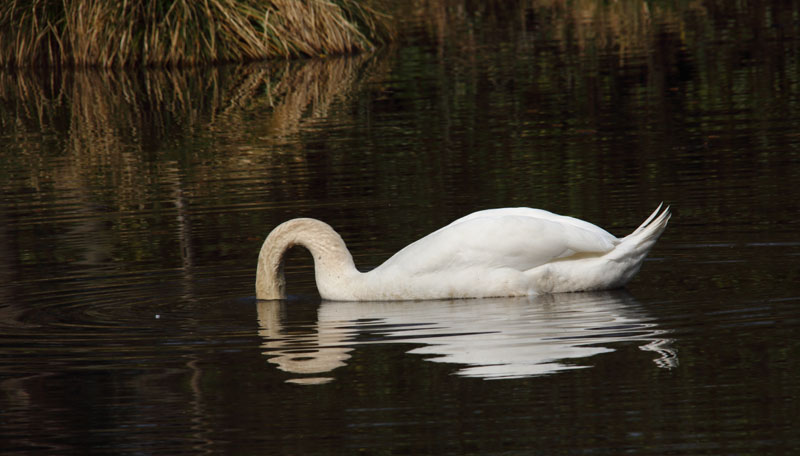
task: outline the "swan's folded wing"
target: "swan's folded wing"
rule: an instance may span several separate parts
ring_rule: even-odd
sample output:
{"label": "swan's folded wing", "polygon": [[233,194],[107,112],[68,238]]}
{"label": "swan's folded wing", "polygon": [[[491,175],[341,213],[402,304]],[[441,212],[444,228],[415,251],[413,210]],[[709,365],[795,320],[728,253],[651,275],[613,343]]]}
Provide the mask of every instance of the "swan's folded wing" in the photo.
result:
{"label": "swan's folded wing", "polygon": [[485,217],[475,217],[449,225],[406,247],[384,263],[380,268],[391,269],[398,268],[407,273],[419,274],[477,268],[493,269],[508,268],[524,271],[556,259],[580,252],[604,253],[611,250],[617,242],[615,238],[601,229],[591,230],[571,223],[530,216],[495,214]]}
{"label": "swan's folded wing", "polygon": [[618,240],[612,235],[602,228],[589,222],[569,216],[560,215],[546,210],[534,208],[522,207],[514,207],[512,208],[500,208],[483,210],[472,213],[454,221],[449,225],[443,228],[444,229],[454,225],[480,218],[495,218],[513,216],[552,221],[564,225],[571,225],[593,233],[597,236],[608,239],[610,243]]}

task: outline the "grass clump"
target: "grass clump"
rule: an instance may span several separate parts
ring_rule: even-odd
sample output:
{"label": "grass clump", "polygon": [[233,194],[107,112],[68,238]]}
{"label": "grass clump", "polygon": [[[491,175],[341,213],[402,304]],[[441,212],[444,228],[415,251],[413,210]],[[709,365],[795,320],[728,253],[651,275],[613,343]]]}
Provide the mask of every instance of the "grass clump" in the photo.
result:
{"label": "grass clump", "polygon": [[96,0],[7,0],[0,5],[0,67],[48,66],[93,66],[112,67],[135,66],[172,66],[268,59],[278,57],[314,56],[349,53],[366,50],[392,38],[387,16],[374,5],[376,0],[124,0],[118,1]]}

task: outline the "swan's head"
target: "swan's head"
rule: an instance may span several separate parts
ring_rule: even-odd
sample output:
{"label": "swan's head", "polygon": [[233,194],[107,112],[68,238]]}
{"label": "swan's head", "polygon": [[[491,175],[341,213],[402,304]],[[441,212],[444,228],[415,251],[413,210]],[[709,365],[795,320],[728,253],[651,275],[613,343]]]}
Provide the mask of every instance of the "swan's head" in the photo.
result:
{"label": "swan's head", "polygon": [[270,261],[265,261],[260,254],[257,268],[256,287],[256,298],[259,300],[272,300],[285,299],[286,295],[285,280],[283,270],[283,261],[282,256],[275,265]]}

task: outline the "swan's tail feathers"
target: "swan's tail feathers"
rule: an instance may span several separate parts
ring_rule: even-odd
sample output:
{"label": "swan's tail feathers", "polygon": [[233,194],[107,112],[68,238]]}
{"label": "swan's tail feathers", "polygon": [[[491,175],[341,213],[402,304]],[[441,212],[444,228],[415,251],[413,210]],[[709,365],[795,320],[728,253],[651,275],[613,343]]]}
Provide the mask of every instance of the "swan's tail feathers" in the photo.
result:
{"label": "swan's tail feathers", "polygon": [[[650,223],[658,214],[663,206],[663,202],[661,202],[654,212],[629,236],[635,235],[645,229]],[[669,207],[664,211],[669,217]]]}
{"label": "swan's tail feathers", "polygon": [[658,208],[631,234],[625,238],[635,238],[638,240],[638,244],[649,242],[655,242],[665,229],[671,216],[669,205],[662,212],[661,210],[663,203],[658,206]]}
{"label": "swan's tail feathers", "polygon": [[644,257],[649,251],[666,228],[671,217],[670,208],[668,205],[662,212],[663,202],[634,232],[622,239],[621,245],[629,248],[620,250],[631,252],[635,255]]}
{"label": "swan's tail feathers", "polygon": [[662,204],[632,233],[622,239],[615,249],[606,256],[611,262],[622,267],[617,283],[618,287],[626,284],[638,271],[647,255],[665,229],[671,216],[669,206],[662,210]]}

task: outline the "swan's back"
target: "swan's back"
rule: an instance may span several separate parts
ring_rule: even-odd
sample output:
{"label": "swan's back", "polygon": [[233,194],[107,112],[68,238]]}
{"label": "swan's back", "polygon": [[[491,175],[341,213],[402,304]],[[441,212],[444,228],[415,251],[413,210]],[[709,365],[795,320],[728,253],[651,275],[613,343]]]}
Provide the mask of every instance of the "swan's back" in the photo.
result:
{"label": "swan's back", "polygon": [[461,218],[404,248],[377,269],[394,274],[439,274],[448,273],[457,274],[461,271],[477,268],[487,270],[508,268],[518,271],[526,271],[554,260],[571,256],[577,253],[603,254],[610,251],[619,243],[618,239],[606,231],[588,222],[538,209],[526,208],[504,208],[480,211]]}
{"label": "swan's back", "polygon": [[577,218],[556,214],[552,212],[541,209],[524,207],[516,207],[514,208],[500,208],[478,211],[457,219],[443,229],[463,222],[483,218],[498,218],[508,216],[513,216],[526,217],[531,219],[546,220],[565,225],[583,229],[591,232],[600,237],[607,239],[611,242],[617,241],[617,238],[598,226]]}

